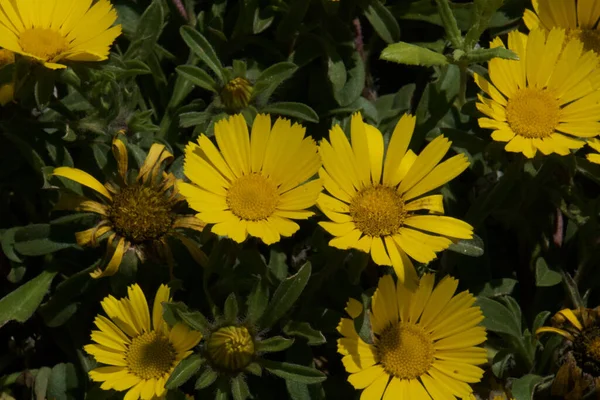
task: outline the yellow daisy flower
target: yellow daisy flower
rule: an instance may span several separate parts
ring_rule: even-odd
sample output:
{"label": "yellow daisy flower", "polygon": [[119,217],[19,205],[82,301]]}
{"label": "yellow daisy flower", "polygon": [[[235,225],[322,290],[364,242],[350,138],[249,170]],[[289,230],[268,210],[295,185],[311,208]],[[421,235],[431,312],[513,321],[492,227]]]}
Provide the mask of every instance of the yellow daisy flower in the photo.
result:
{"label": "yellow daisy flower", "polygon": [[363,122],[360,114],[354,114],[351,123],[351,146],[339,124],[330,130],[330,141],[322,140],[319,149],[323,162],[319,174],[329,195],[324,193],[320,194],[317,205],[332,222],[319,222],[321,226],[335,237],[328,244],[341,249],[354,248],[371,254],[373,261],[379,265],[392,265],[400,281],[412,287],[416,285],[417,275],[409,256],[421,263],[427,263],[436,258],[436,253],[449,247],[453,238],[467,239],[472,237],[472,227],[463,221],[444,216],[443,199],[441,194],[425,195],[456,177],[470,165],[464,154],[457,155],[444,162],[440,163],[452,144],[443,136],[436,137],[418,156],[408,148],[415,126],[415,117],[405,114],[394,128],[384,160],[384,143],[382,133],[374,127]]}
{"label": "yellow daisy flower", "polygon": [[534,11],[526,9],[523,18],[526,25],[530,30],[541,29],[549,31],[553,28],[564,28],[568,37],[580,40],[583,44],[585,50],[593,50],[600,55],[600,30],[598,30],[597,25],[600,18],[600,1],[596,0],[532,0]]}
{"label": "yellow daisy flower", "polygon": [[535,334],[549,333],[558,334],[566,339],[563,362],[557,373],[552,386],[552,395],[567,399],[582,399],[588,390],[590,392],[600,387],[600,307],[593,309],[584,308],[575,310],[564,309],[556,313],[551,320],[551,326],[539,328]]}
{"label": "yellow daisy flower", "polygon": [[600,164],[600,140],[598,139],[589,139],[587,143],[592,149],[596,151],[596,153],[592,153],[585,156],[591,162],[598,164]]}
{"label": "yellow daisy flower", "polygon": [[128,288],[128,298],[118,300],[112,296],[106,297],[101,303],[103,309],[109,318],[99,315],[95,319],[95,325],[99,330],[92,331],[91,338],[96,344],[85,345],[84,350],[100,363],[108,365],[90,370],[89,375],[94,382],[102,382],[101,389],[108,390],[127,391],[123,400],[152,399],[160,397],[167,393],[164,385],[179,362],[194,352],[192,350],[203,337],[199,332],[190,330],[185,324],[179,323],[169,329],[163,318],[162,302],[171,302],[169,286],[164,285],[160,286],[155,297],[151,317],[145,295],[138,285],[134,284]]}
{"label": "yellow daisy flower", "polygon": [[192,183],[178,182],[179,191],[186,197],[190,207],[198,212],[197,217],[206,224],[214,224],[211,231],[222,236],[227,236],[241,244],[248,235],[258,237],[268,245],[280,241],[280,236],[289,237],[300,228],[292,219],[307,219],[314,213],[306,210],[315,204],[316,199],[322,188],[320,179],[308,181],[318,170],[321,164],[316,145],[312,138],[304,137],[305,129],[299,124],[291,124],[289,120],[278,118],[272,128],[270,115],[259,115],[255,118],[250,136],[245,120],[240,113],[216,123],[214,129],[218,148],[204,135],[199,136],[198,143],[190,143],[186,146],[184,172]]}
{"label": "yellow daisy flower", "polygon": [[41,1],[25,0],[0,0],[0,46],[43,63],[45,67],[52,69],[67,68],[59,61],[101,61],[107,59],[111,44],[121,33],[121,25],[111,27],[117,18],[117,13],[108,0],[98,0],[92,6],[92,0],[45,0]]}
{"label": "yellow daisy flower", "polygon": [[[487,361],[486,349],[477,346],[486,341],[486,330],[478,324],[484,319],[480,307],[472,306],[476,299],[467,291],[454,295],[459,282],[448,275],[435,286],[434,274],[424,274],[416,292],[412,293],[400,282],[395,283],[390,274],[381,278],[372,299],[371,312],[367,313],[373,334],[373,344],[366,343],[356,332],[353,319],[343,318],[336,329],[344,337],[338,340],[338,352],[343,355],[342,361],[346,370],[350,374],[348,380],[356,389],[364,389],[360,400],[380,400],[384,395],[386,399],[404,400],[422,400],[468,398],[473,391],[469,384],[479,382],[485,372],[477,366]],[[362,313],[361,303],[351,298],[345,311],[354,319]]]}
{"label": "yellow daisy flower", "polygon": [[[544,154],[556,153],[562,155],[569,154],[571,149],[580,149],[586,142],[578,139],[593,137],[600,134],[600,108],[596,105],[600,98],[600,93],[594,83],[600,71],[596,69],[599,58],[592,52],[583,52],[583,45],[577,40],[566,41],[564,29],[554,29],[547,34],[541,30],[534,30],[528,36],[515,31],[508,33],[508,46],[520,57],[519,61],[496,58],[489,62],[489,81],[476,74],[474,79],[478,85],[489,97],[480,94],[477,109],[490,118],[479,118],[479,124],[482,128],[493,129],[492,138],[497,141],[506,142],[505,151],[522,153],[529,158],[533,158],[538,150]],[[489,47],[504,47],[504,43],[496,37]]]}
{"label": "yellow daisy flower", "polygon": [[100,202],[80,197],[68,202],[65,208],[72,208],[78,211],[95,213],[101,218],[95,227],[76,233],[77,243],[82,246],[95,246],[99,240],[108,237],[107,255],[110,259],[104,269],[100,268],[90,274],[95,278],[113,275],[117,272],[125,251],[131,247],[137,251],[138,256],[143,259],[147,251],[153,250],[171,266],[173,257],[168,244],[170,236],[179,239],[187,248],[197,262],[203,263],[206,257],[194,242],[177,231],[184,228],[202,231],[205,225],[192,215],[178,214],[177,207],[183,204],[183,199],[178,193],[175,183],[176,179],[173,174],[164,172],[162,165],[172,160],[173,156],[162,144],[154,143],[134,180],[129,173],[127,149],[123,141],[118,136],[113,140],[112,151],[118,165],[118,184],[107,183],[104,185],[88,173],[79,169],[68,167],[61,167],[54,169],[53,174],[75,181],[99,193]]}
{"label": "yellow daisy flower", "polygon": [[[0,106],[4,106],[13,100],[14,92],[14,81],[0,86]],[[15,62],[14,53],[8,50],[4,49],[0,49],[0,69]]]}

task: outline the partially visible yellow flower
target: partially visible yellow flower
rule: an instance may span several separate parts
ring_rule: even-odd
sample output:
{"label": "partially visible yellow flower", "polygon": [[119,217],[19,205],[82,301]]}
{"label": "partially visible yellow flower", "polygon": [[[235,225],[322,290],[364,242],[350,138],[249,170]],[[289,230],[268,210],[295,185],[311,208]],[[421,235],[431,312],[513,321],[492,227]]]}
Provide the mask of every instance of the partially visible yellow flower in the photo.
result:
{"label": "partially visible yellow flower", "polygon": [[479,366],[487,361],[487,350],[478,346],[486,340],[486,331],[480,324],[484,317],[479,307],[473,305],[475,298],[466,290],[454,296],[459,281],[448,276],[434,286],[435,278],[433,274],[426,274],[421,278],[418,290],[413,294],[400,282],[395,283],[390,274],[381,278],[372,299],[370,313],[366,313],[370,321],[373,337],[373,344],[366,343],[356,332],[353,319],[362,313],[362,304],[356,300],[350,298],[346,310],[352,319],[342,318],[337,329],[343,337],[338,340],[338,352],[343,355],[342,362],[349,375],[348,380],[356,389],[364,389],[360,400],[378,400],[382,398],[398,400],[469,398],[473,391],[469,384],[479,382],[484,372]]}
{"label": "partially visible yellow flower", "polygon": [[[0,105],[3,106],[7,104],[13,100],[14,94],[14,81],[0,86]],[[0,49],[0,69],[15,62],[14,53],[8,50],[4,49]]]}
{"label": "partially visible yellow flower", "polygon": [[112,296],[106,297],[101,303],[103,309],[109,318],[99,315],[95,319],[96,330],[92,331],[91,338],[95,343],[84,346],[86,352],[94,357],[98,362],[107,365],[89,371],[89,376],[93,381],[102,382],[101,389],[108,390],[127,391],[123,400],[154,399],[166,394],[165,384],[180,361],[192,354],[192,350],[200,341],[202,337],[201,333],[189,329],[185,324],[179,323],[170,328],[163,319],[162,302],[171,302],[169,286],[160,285],[155,297],[151,316],[145,295],[138,285],[134,284],[128,288],[128,297],[120,300]]}
{"label": "partially visible yellow flower", "polygon": [[534,11],[526,9],[523,18],[526,25],[530,30],[541,29],[549,31],[553,28],[561,28],[565,29],[568,38],[574,38],[580,40],[583,44],[585,50],[593,50],[600,55],[600,31],[598,28],[598,22],[600,19],[600,2],[597,0],[532,0]]}
{"label": "partially visible yellow flower", "polygon": [[461,153],[441,163],[451,144],[444,136],[435,137],[418,156],[408,149],[415,126],[415,117],[405,114],[396,125],[385,154],[383,135],[374,127],[363,122],[361,115],[357,113],[351,118],[351,145],[338,124],[330,130],[330,141],[322,140],[319,147],[324,166],[318,171],[328,194],[322,193],[316,203],[331,222],[319,222],[321,226],[335,237],[328,244],[341,249],[353,248],[369,253],[377,265],[392,265],[399,280],[411,287],[416,287],[417,275],[410,257],[422,263],[428,263],[437,257],[436,253],[448,248],[454,238],[463,239],[471,238],[473,229],[468,223],[444,215],[443,198],[441,194],[428,194],[456,177],[470,165],[468,159]]}
{"label": "partially visible yellow flower", "polygon": [[95,245],[103,238],[108,238],[106,268],[100,267],[91,274],[94,279],[115,274],[118,270],[124,254],[130,247],[136,250],[142,260],[147,251],[153,250],[171,266],[173,256],[168,243],[170,236],[179,239],[188,249],[197,262],[202,263],[206,257],[197,244],[177,231],[186,228],[202,232],[205,225],[194,216],[178,213],[178,207],[184,204],[184,200],[179,194],[175,185],[176,177],[172,174],[164,171],[163,164],[171,161],[173,157],[163,144],[152,144],[144,163],[134,178],[129,172],[127,147],[117,135],[113,141],[112,150],[118,165],[118,182],[102,184],[87,172],[72,167],[59,167],[54,170],[53,175],[60,176],[77,182],[97,192],[100,201],[79,197],[71,204],[67,204],[67,208],[72,208],[78,211],[96,213],[100,218],[98,224],[92,228],[75,234],[77,241],[80,246]]}
{"label": "partially visible yellow flower", "polygon": [[255,118],[250,135],[245,119],[240,113],[215,123],[214,131],[218,149],[205,134],[200,136],[197,144],[190,142],[185,149],[184,173],[192,183],[178,182],[179,190],[186,198],[191,208],[199,212],[196,216],[205,223],[214,225],[211,231],[222,236],[227,236],[241,244],[249,235],[260,238],[266,245],[279,241],[281,236],[289,237],[300,228],[293,219],[306,219],[314,214],[306,209],[313,206],[322,188],[320,180],[309,180],[318,170],[321,164],[314,139],[305,136],[305,128],[280,117],[271,128],[270,115],[259,115]]}
{"label": "partially visible yellow flower", "polygon": [[236,77],[225,84],[220,94],[222,102],[226,109],[233,111],[238,111],[248,106],[252,96],[253,87],[251,83],[246,79],[242,77]]}
{"label": "partially visible yellow flower", "polygon": [[23,0],[0,0],[0,47],[13,51],[43,63],[45,67],[52,69],[67,68],[61,61],[101,61],[107,59],[111,44],[121,33],[121,25],[111,27],[117,18],[117,13],[108,0],[98,0],[92,6],[92,0],[45,0],[41,1]]}
{"label": "partially visible yellow flower", "polygon": [[[554,29],[548,33],[538,29],[527,35],[514,31],[508,34],[508,47],[520,57],[519,61],[496,58],[489,61],[489,81],[475,73],[475,81],[488,97],[480,94],[477,108],[489,118],[479,118],[479,124],[482,128],[493,129],[492,138],[497,141],[506,142],[505,151],[520,152],[530,159],[539,151],[546,155],[553,153],[564,155],[569,154],[571,149],[578,149],[585,145],[583,138],[592,138],[600,133],[600,107],[596,106],[600,99],[600,93],[595,82],[600,75],[600,71],[596,67],[600,59],[594,52],[583,52],[583,46],[578,40],[566,41],[564,29]],[[498,37],[491,42],[490,47],[504,47],[504,43]]]}
{"label": "partially visible yellow flower", "polygon": [[537,330],[535,334],[550,333],[557,334],[566,339],[564,354],[561,366],[556,374],[552,387],[552,395],[561,397],[567,400],[575,400],[583,398],[586,393],[600,388],[600,308],[590,309],[583,308],[575,310],[563,309],[556,313],[551,320],[551,326],[542,327]]}
{"label": "partially visible yellow flower", "polygon": [[585,156],[591,162],[598,164],[600,164],[600,140],[598,139],[591,139],[587,141],[587,143],[592,149],[596,151],[596,153],[592,153]]}

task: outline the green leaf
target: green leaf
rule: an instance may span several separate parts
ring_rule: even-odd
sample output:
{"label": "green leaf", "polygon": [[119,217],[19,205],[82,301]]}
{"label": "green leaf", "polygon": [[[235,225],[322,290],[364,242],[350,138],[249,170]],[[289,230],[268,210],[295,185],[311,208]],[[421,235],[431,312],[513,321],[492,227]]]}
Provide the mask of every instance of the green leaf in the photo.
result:
{"label": "green leaf", "polygon": [[419,46],[403,42],[399,42],[387,46],[382,52],[380,56],[380,59],[408,65],[431,66],[445,65],[448,64],[448,60],[444,55]]}
{"label": "green leaf", "polygon": [[49,102],[51,97],[53,94],[55,85],[56,75],[55,71],[50,71],[45,68],[36,73],[36,80],[34,90],[34,94],[37,106],[41,109],[45,108]]}
{"label": "green leaf", "polygon": [[191,82],[195,85],[215,93],[218,93],[219,87],[215,80],[207,73],[200,68],[192,65],[181,65],[176,68],[178,74]]}
{"label": "green leaf", "polygon": [[485,283],[483,287],[477,294],[477,296],[482,297],[494,297],[504,295],[510,295],[513,291],[518,281],[514,279],[508,278],[502,278],[500,279],[494,279],[490,281]]}
{"label": "green leaf", "polygon": [[485,318],[482,323],[488,330],[499,333],[504,333],[512,336],[520,340],[522,336],[521,327],[521,321],[516,319],[515,315],[511,311],[511,310],[499,302],[485,297],[478,297],[476,303],[481,309]]}
{"label": "green leaf", "polygon": [[260,94],[262,100],[265,101],[269,98],[275,89],[283,82],[291,77],[297,70],[298,66],[290,62],[281,62],[271,66],[263,71],[261,73],[256,80],[253,89],[253,98]]}
{"label": "green leaf", "polygon": [[400,40],[400,28],[396,19],[388,9],[384,6],[380,0],[371,0],[364,12],[365,17],[369,20],[375,31],[386,43],[393,43]]}
{"label": "green leaf", "polygon": [[251,363],[244,368],[244,371],[259,377],[263,376],[262,375],[262,369],[261,365],[255,362]]}
{"label": "green leaf", "polygon": [[285,350],[291,346],[295,341],[292,339],[285,338],[281,336],[275,336],[273,337],[257,342],[257,351],[265,353],[277,352]]}
{"label": "green leaf", "polygon": [[252,291],[249,295],[246,302],[247,308],[247,319],[250,323],[254,323],[259,320],[262,316],[268,304],[269,298],[269,289],[267,283],[259,276],[257,281]]}
{"label": "green leaf", "polygon": [[35,392],[36,400],[45,400],[46,398],[47,389],[52,370],[48,367],[41,367],[38,371],[35,377],[34,392]]}
{"label": "green leaf", "polygon": [[513,397],[518,400],[534,400],[535,386],[542,380],[542,376],[532,374],[528,374],[514,381],[511,389]]}
{"label": "green leaf", "polygon": [[16,232],[22,227],[15,227],[8,229],[1,234],[0,239],[1,247],[3,252],[6,257],[12,261],[16,262],[21,263],[22,261],[14,250],[15,238]]}
{"label": "green leaf", "polygon": [[268,371],[281,378],[307,384],[319,383],[325,380],[326,376],[321,372],[313,368],[291,363],[266,360],[262,359],[261,362],[262,366]]}
{"label": "green leaf", "polygon": [[547,287],[554,286],[562,282],[562,275],[558,272],[548,267],[547,263],[543,257],[539,257],[536,261],[535,270],[536,286],[541,287]]}
{"label": "green leaf", "polygon": [[231,293],[227,298],[225,303],[224,310],[224,316],[227,322],[233,323],[237,320],[238,316],[238,305],[235,294]]}
{"label": "green leaf", "polygon": [[47,395],[47,399],[64,400],[70,400],[74,398],[71,392],[74,389],[78,387],[77,371],[72,363],[63,363],[53,366],[48,384]]}
{"label": "green leaf", "polygon": [[488,27],[491,19],[494,14],[503,4],[504,0],[474,0],[472,12],[472,24],[465,37],[465,48],[468,49],[474,46],[478,42],[481,35]]}
{"label": "green leaf", "polygon": [[534,322],[532,326],[532,332],[535,334],[538,329],[544,325],[548,317],[550,316],[551,312],[547,311],[542,311],[535,317]]}
{"label": "green leaf", "polygon": [[261,112],[293,117],[302,120],[315,123],[319,123],[319,117],[317,113],[310,107],[302,103],[292,102],[280,102],[274,103],[268,105],[261,110]]}
{"label": "green leaf", "polygon": [[[48,254],[67,248],[75,246],[74,242],[68,243],[56,241],[52,239],[52,226],[49,224],[31,224],[20,229],[15,234],[15,240],[14,249],[19,253],[26,256],[39,256]],[[56,236],[56,240],[63,239]]]}
{"label": "green leaf", "polygon": [[304,289],[311,275],[311,263],[305,263],[296,274],[282,281],[276,290],[265,312],[259,322],[259,326],[264,329],[272,327],[295,303]]}
{"label": "green leaf", "polygon": [[235,378],[232,379],[231,384],[231,390],[234,400],[244,400],[250,397],[250,391],[248,386],[242,374],[238,374]]}
{"label": "green leaf", "polygon": [[0,327],[6,323],[13,320],[20,322],[24,322],[28,320],[41,303],[51,284],[56,272],[44,271],[35,278],[22,285],[1,299],[0,300]]}
{"label": "green leaf", "polygon": [[478,236],[474,234],[472,239],[464,239],[460,240],[456,243],[451,244],[448,249],[448,250],[456,252],[467,256],[474,257],[481,257],[484,253],[484,243],[482,239]]}
{"label": "green leaf", "polygon": [[180,321],[186,324],[191,328],[200,332],[205,333],[210,330],[210,325],[202,313],[198,311],[189,311],[188,306],[181,302],[174,302],[166,303],[163,303],[163,316],[168,323],[172,323],[174,321]]}
{"label": "green leaf", "polygon": [[164,19],[164,12],[161,0],[153,0],[151,4],[146,8],[140,19],[134,36],[135,38],[131,43],[124,56],[125,59],[133,59],[144,60],[149,57],[153,51],[158,39],[162,32]]}
{"label": "green leaf", "polygon": [[311,2],[306,0],[292,0],[288,2],[287,9],[277,28],[275,35],[277,42],[287,42],[293,39],[294,34],[299,30],[303,21],[305,15]]}
{"label": "green leaf", "polygon": [[175,368],[171,374],[165,385],[165,388],[170,390],[178,387],[182,385],[186,382],[195,374],[196,374],[205,361],[205,359],[200,356],[196,354],[192,354],[185,359],[180,362]]}
{"label": "green leaf", "polygon": [[450,7],[449,0],[436,0],[438,7],[438,11],[448,39],[456,50],[462,48],[463,43],[463,39],[460,31],[458,27],[457,21]]}
{"label": "green leaf", "polygon": [[217,372],[210,368],[206,368],[197,380],[195,384],[195,388],[196,390],[200,390],[205,388],[213,384],[216,380],[218,376]]}
{"label": "green leaf", "polygon": [[465,58],[471,63],[483,63],[495,58],[500,58],[510,60],[519,60],[518,55],[511,50],[507,49],[503,47],[496,47],[489,49],[478,49],[470,51],[466,53]]}
{"label": "green leaf", "polygon": [[309,345],[318,345],[322,344],[326,342],[324,335],[319,331],[312,328],[310,324],[307,322],[290,321],[283,327],[283,332],[288,335],[302,337],[307,339]]}
{"label": "green leaf", "polygon": [[180,34],[186,43],[195,54],[212,70],[221,82],[223,82],[223,67],[214,49],[203,35],[193,28],[185,24],[180,30]]}

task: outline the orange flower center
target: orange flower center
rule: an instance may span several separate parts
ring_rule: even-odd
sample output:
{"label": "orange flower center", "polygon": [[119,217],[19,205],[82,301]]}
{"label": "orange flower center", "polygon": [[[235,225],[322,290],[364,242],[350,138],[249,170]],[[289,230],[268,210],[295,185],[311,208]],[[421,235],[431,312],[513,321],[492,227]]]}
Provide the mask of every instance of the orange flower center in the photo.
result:
{"label": "orange flower center", "polygon": [[560,114],[560,108],[559,103],[555,96],[549,91],[545,89],[527,88],[518,90],[509,100],[506,109],[507,120],[510,127],[516,134],[526,138],[544,138],[550,136],[555,130],[559,122]]}
{"label": "orange flower center", "polygon": [[430,335],[420,326],[410,323],[398,323],[388,327],[383,331],[376,344],[378,358],[387,373],[395,376],[401,379],[414,379],[426,373],[432,365],[434,353],[433,342]]}
{"label": "orange flower center", "polygon": [[131,343],[128,347],[126,352],[125,359],[129,371],[142,379],[146,380],[159,378],[170,372],[176,360],[176,353],[173,346],[167,337],[154,331],[144,333],[132,339]]}
{"label": "orange flower center", "polygon": [[349,207],[352,218],[357,227],[363,234],[371,236],[386,236],[396,234],[402,225],[408,213],[404,210],[404,201],[394,188],[379,185],[366,188],[359,192],[352,200]]}
{"label": "orange flower center", "polygon": [[67,51],[69,47],[69,43],[65,37],[55,30],[46,28],[31,28],[20,33],[19,38],[19,43],[24,52],[28,53],[46,61],[54,61],[61,54]]}

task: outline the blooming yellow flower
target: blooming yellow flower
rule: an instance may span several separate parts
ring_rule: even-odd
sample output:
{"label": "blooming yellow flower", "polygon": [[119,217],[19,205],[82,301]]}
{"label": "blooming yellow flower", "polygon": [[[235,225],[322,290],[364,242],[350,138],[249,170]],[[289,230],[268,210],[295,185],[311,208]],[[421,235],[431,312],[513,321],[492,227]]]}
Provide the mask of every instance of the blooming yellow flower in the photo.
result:
{"label": "blooming yellow flower", "polygon": [[25,0],[0,0],[0,47],[4,48],[31,58],[40,62],[50,69],[67,68],[59,61],[101,61],[107,59],[110,45],[121,33],[121,25],[111,27],[117,18],[117,13],[108,0],[99,0],[92,5],[92,0],[45,0],[41,1]]}
{"label": "blooming yellow flower", "polygon": [[449,247],[453,238],[467,239],[472,237],[472,227],[463,221],[444,216],[443,199],[441,194],[425,195],[456,177],[470,165],[467,159],[462,153],[440,163],[452,144],[443,136],[436,137],[418,156],[408,148],[415,126],[415,117],[405,114],[394,128],[384,160],[384,143],[382,133],[374,127],[363,122],[360,114],[354,114],[351,123],[351,146],[339,125],[334,126],[330,132],[330,141],[324,140],[319,144],[324,167],[318,172],[329,195],[322,192],[317,202],[319,207],[332,222],[319,222],[321,226],[335,237],[328,244],[342,249],[355,248],[371,254],[373,261],[379,265],[392,265],[399,280],[412,287],[416,285],[417,275],[409,256],[421,263],[427,263],[436,258],[436,253]]}
{"label": "blooming yellow flower", "polygon": [[[13,100],[14,92],[14,81],[0,86],[0,105],[3,106],[7,104]],[[0,69],[8,65],[13,64],[15,60],[14,53],[8,50],[4,49],[0,49]]]}
{"label": "blooming yellow flower", "polygon": [[90,275],[95,278],[113,275],[117,272],[125,251],[133,247],[141,258],[150,250],[154,250],[171,265],[173,257],[168,244],[168,237],[176,237],[186,246],[196,261],[203,262],[205,256],[193,241],[177,231],[184,228],[200,231],[206,226],[193,216],[178,213],[177,207],[183,204],[183,199],[178,193],[175,184],[176,179],[173,174],[164,172],[162,165],[172,160],[173,156],[162,144],[153,144],[142,166],[134,180],[129,174],[127,149],[123,141],[117,136],[113,141],[112,150],[118,165],[118,184],[102,184],[87,172],[72,167],[61,167],[54,169],[53,175],[64,177],[92,189],[99,194],[100,202],[80,197],[66,207],[79,211],[95,213],[101,218],[95,227],[76,233],[76,240],[80,246],[90,245],[95,246],[101,238],[108,238],[107,257],[110,257],[105,269],[99,268]]}
{"label": "blooming yellow flower", "polygon": [[128,288],[128,298],[118,300],[112,296],[106,297],[101,303],[103,309],[109,318],[99,315],[95,318],[95,325],[99,330],[92,331],[91,338],[96,344],[85,345],[85,350],[99,362],[106,365],[90,371],[89,376],[93,381],[102,382],[101,389],[108,390],[127,391],[123,400],[152,399],[165,395],[165,384],[176,366],[184,359],[192,353],[192,349],[198,344],[202,337],[199,332],[189,330],[186,325],[179,323],[171,328],[166,324],[162,316],[162,302],[170,302],[170,289],[165,285],[160,286],[155,297],[151,316],[145,295],[138,285],[134,284]]}
{"label": "blooming yellow flower", "polygon": [[[487,351],[478,346],[486,340],[486,330],[478,324],[484,319],[480,308],[473,305],[475,298],[467,291],[454,295],[459,282],[448,275],[434,287],[434,274],[424,274],[416,292],[412,293],[400,282],[395,283],[390,274],[382,277],[373,296],[369,318],[373,335],[373,344],[366,343],[357,333],[352,319],[342,318],[337,329],[343,336],[338,342],[338,352],[343,355],[342,361],[346,370],[350,374],[348,380],[356,389],[364,389],[360,400],[380,400],[383,396],[387,399],[404,400],[418,400],[468,398],[473,391],[469,384],[481,381],[484,371],[476,366],[487,362]],[[362,313],[362,304],[351,298],[346,308],[347,313],[354,319]]]}
{"label": "blooming yellow flower", "polygon": [[592,153],[585,156],[591,162],[598,164],[600,164],[600,140],[598,139],[589,139],[587,143],[590,147],[596,151],[596,153]]}
{"label": "blooming yellow flower", "polygon": [[557,373],[552,386],[552,395],[567,399],[582,399],[587,391],[592,391],[600,387],[600,308],[591,309],[583,308],[575,310],[565,309],[561,310],[554,315],[551,321],[552,326],[539,328],[535,334],[550,333],[558,334],[566,339],[563,363]]}
{"label": "blooming yellow flower", "polygon": [[530,30],[543,29],[549,31],[553,28],[564,28],[568,37],[580,40],[583,44],[585,50],[593,50],[600,55],[600,30],[598,30],[597,25],[600,18],[600,2],[596,0],[532,0],[534,11],[526,9],[523,18],[526,25]]}
{"label": "blooming yellow flower", "polygon": [[297,124],[291,124],[289,120],[278,118],[272,128],[270,115],[259,115],[255,118],[250,136],[245,121],[241,113],[215,123],[214,132],[219,149],[204,135],[199,136],[198,144],[190,142],[186,148],[184,170],[191,183],[178,182],[179,191],[186,197],[190,207],[199,212],[196,217],[208,224],[215,224],[211,231],[222,236],[227,236],[241,244],[248,235],[258,237],[268,245],[280,241],[280,236],[290,236],[300,228],[292,219],[307,219],[314,213],[306,210],[315,204],[316,199],[322,188],[320,179],[308,181],[318,170],[321,164],[316,145],[311,137],[304,137],[305,128]]}
{"label": "blooming yellow flower", "polygon": [[[489,62],[489,74],[491,83],[479,75],[475,74],[475,81],[489,97],[479,96],[478,109],[489,118],[479,118],[479,125],[483,128],[493,129],[492,138],[497,141],[506,142],[505,151],[520,152],[529,158],[533,158],[538,150],[544,154],[556,153],[562,155],[569,154],[571,149],[577,149],[585,145],[585,141],[578,139],[593,137],[600,134],[600,108],[596,105],[600,98],[600,94],[595,83],[600,72],[596,68],[599,58],[594,52],[583,52],[583,45],[577,40],[566,41],[564,29],[554,29],[547,33],[538,29],[531,32],[528,36],[515,31],[508,33],[508,47],[520,57],[519,61],[496,58]],[[489,47],[504,47],[503,42],[496,37]]]}

